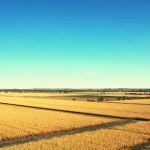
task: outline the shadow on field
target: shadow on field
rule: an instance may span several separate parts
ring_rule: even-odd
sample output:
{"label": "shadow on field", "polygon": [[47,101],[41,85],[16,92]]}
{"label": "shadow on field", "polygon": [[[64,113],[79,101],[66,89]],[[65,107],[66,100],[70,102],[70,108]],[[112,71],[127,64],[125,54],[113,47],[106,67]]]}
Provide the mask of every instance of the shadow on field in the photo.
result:
{"label": "shadow on field", "polygon": [[44,134],[42,133],[43,134],[30,135],[26,137],[16,138],[8,140],[0,141],[0,148],[7,147],[14,145],[16,145],[32,142],[41,140],[46,139],[50,139],[55,137],[59,137],[68,135],[72,135],[81,133],[86,132],[91,132],[95,130],[107,129],[119,126],[122,126],[128,124],[138,122],[135,120],[129,119],[127,120],[115,121],[108,123],[99,124],[91,126],[92,125],[79,128],[67,130],[64,131],[50,132]]}

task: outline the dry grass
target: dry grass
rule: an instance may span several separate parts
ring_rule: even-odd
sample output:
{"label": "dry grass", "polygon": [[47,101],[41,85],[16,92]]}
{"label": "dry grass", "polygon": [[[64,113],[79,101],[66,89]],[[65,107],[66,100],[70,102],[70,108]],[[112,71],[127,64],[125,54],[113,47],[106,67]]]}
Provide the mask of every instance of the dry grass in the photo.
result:
{"label": "dry grass", "polygon": [[59,150],[71,150],[69,149],[77,150],[81,149],[82,150],[87,150],[91,149],[98,150],[116,150],[120,149],[122,150],[129,149],[129,147],[131,147],[137,144],[141,144],[148,141],[149,137],[145,135],[142,135],[134,133],[129,133],[121,131],[115,131],[110,129],[106,129],[104,130],[100,130],[92,132],[87,132],[74,135],[72,135],[54,138],[49,140],[43,140],[36,142],[32,142],[25,144],[13,146],[5,149],[10,150],[20,150],[31,149],[42,150],[40,149],[49,150],[54,150],[52,149]]}
{"label": "dry grass", "polygon": [[132,117],[137,117],[146,118],[150,119],[150,110],[148,105],[140,105],[126,104],[112,103],[94,102],[75,101],[65,100],[55,100],[36,98],[29,98],[15,97],[11,97],[1,96],[0,98],[0,102],[4,102],[17,104],[30,105],[35,106],[52,108],[70,110],[75,111],[79,111],[84,112],[102,114],[119,116]]}
{"label": "dry grass", "polygon": [[0,105],[0,141],[11,139],[18,137],[22,137],[32,135],[39,134],[43,134],[49,132],[59,131],[77,128],[85,126],[91,126],[97,124],[108,123],[114,121],[114,120],[109,119],[92,117],[79,115],[65,113],[49,111],[42,110],[38,110],[26,108],[21,108],[12,106],[6,106]]}

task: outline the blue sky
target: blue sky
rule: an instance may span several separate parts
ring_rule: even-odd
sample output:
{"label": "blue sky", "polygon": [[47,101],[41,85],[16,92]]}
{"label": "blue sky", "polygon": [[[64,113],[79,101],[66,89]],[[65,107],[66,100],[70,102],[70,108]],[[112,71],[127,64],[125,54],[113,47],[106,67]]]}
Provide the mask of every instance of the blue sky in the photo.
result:
{"label": "blue sky", "polygon": [[150,86],[150,30],[150,0],[78,0],[74,1],[68,0],[57,0],[53,1],[47,0],[0,0],[0,88],[77,88],[116,88],[120,87],[139,88],[149,88]]}

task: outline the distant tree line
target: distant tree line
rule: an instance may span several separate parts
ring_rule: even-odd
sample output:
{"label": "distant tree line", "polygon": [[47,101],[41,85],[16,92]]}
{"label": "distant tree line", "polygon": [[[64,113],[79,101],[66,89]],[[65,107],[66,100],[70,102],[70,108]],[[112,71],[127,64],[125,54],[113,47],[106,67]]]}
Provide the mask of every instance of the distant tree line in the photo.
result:
{"label": "distant tree line", "polygon": [[33,89],[0,89],[0,92],[16,92],[20,93],[33,92],[37,93],[40,92],[55,93],[64,93],[79,92],[99,92],[103,93],[108,92],[125,92],[127,94],[136,94],[138,92],[142,92],[149,93],[150,95],[150,89],[139,89],[123,88],[119,88],[113,89],[113,88],[97,89],[78,89],[64,88],[52,89],[54,88],[48,89],[44,89],[37,88]]}

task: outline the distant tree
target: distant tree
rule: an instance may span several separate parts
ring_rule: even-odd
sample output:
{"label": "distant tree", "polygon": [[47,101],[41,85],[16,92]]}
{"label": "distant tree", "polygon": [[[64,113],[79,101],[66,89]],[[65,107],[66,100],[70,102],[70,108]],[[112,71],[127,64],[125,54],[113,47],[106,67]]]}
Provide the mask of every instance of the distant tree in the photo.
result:
{"label": "distant tree", "polygon": [[121,98],[119,97],[117,97],[117,100],[121,100]]}
{"label": "distant tree", "polygon": [[98,101],[104,101],[104,96],[103,98],[102,96],[98,98]]}

